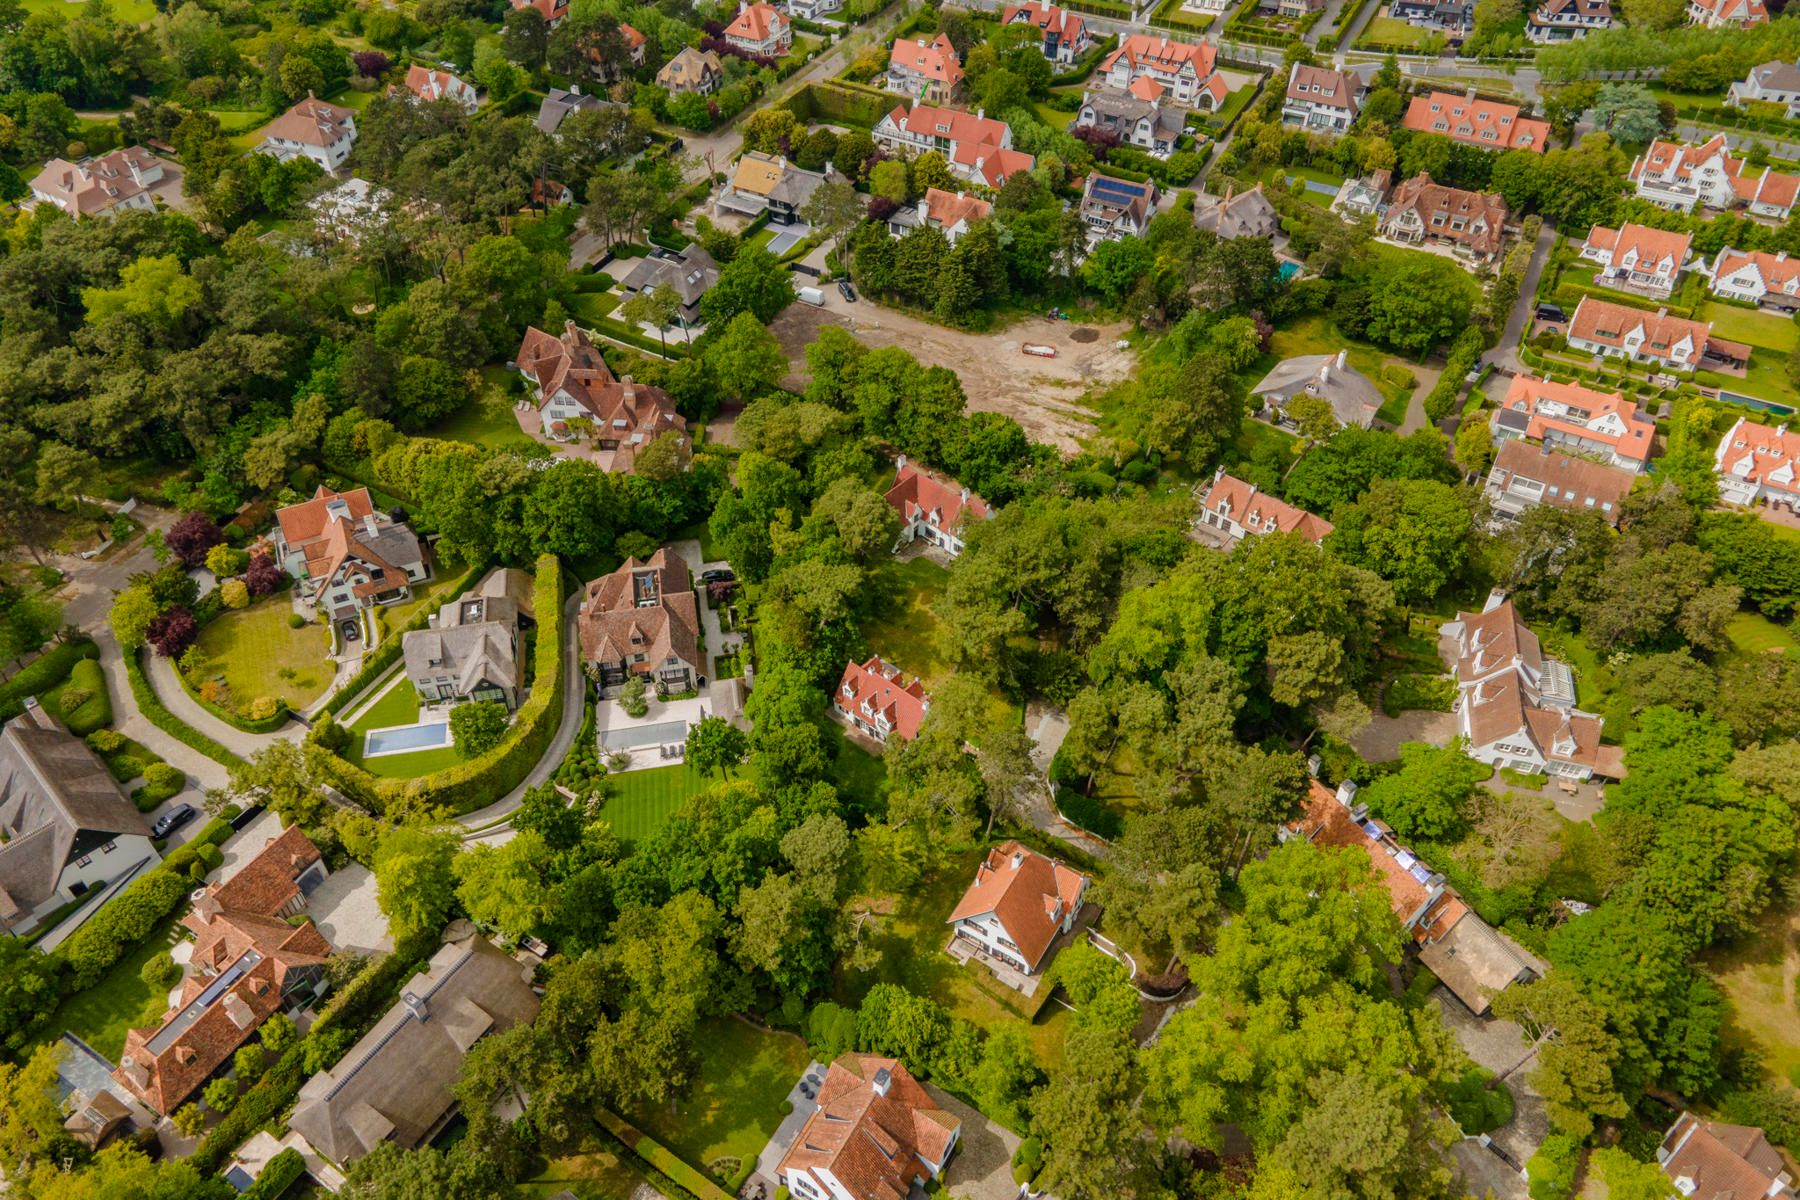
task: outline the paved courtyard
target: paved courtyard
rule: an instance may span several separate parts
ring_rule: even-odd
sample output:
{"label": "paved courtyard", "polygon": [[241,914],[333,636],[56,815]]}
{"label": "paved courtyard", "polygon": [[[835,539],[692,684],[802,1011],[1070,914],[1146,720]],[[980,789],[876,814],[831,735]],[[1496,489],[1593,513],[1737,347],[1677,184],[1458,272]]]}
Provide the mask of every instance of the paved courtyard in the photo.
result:
{"label": "paved courtyard", "polygon": [[1536,1060],[1521,1063],[1529,1047],[1518,1024],[1491,1017],[1477,1018],[1441,985],[1430,994],[1448,1028],[1475,1062],[1497,1074],[1508,1072],[1505,1081],[1516,1101],[1513,1120],[1490,1136],[1493,1142],[1513,1161],[1522,1165],[1533,1155],[1551,1130],[1543,1100],[1525,1081]]}
{"label": "paved courtyard", "polygon": [[1449,745],[1456,735],[1457,723],[1455,714],[1423,710],[1407,710],[1394,718],[1375,711],[1368,726],[1351,740],[1358,754],[1370,764],[1398,760],[1400,745],[1411,740],[1439,746]]}
{"label": "paved courtyard", "polygon": [[649,708],[645,716],[635,718],[628,715],[622,703],[616,699],[599,701],[596,707],[596,726],[602,757],[623,749],[631,754],[630,770],[673,765],[684,760],[678,756],[664,754],[665,750],[684,746],[690,727],[711,714],[710,699],[703,697],[662,702],[649,697]]}
{"label": "paved courtyard", "polygon": [[377,900],[375,878],[367,867],[354,862],[333,873],[308,897],[308,909],[319,931],[335,948],[365,954],[392,951],[394,943]]}
{"label": "paved courtyard", "polygon": [[[777,1173],[781,1160],[817,1107],[816,1097],[818,1085],[823,1081],[827,1069],[824,1064],[813,1061],[796,1081],[785,1098],[792,1109],[782,1120],[757,1159],[757,1168],[746,1185],[745,1194],[754,1195],[759,1183],[767,1196],[773,1197],[778,1189]],[[814,1094],[810,1098],[803,1090],[808,1087]]]}
{"label": "paved courtyard", "polygon": [[945,1194],[958,1200],[1016,1200],[1020,1187],[1012,1178],[1011,1157],[1020,1144],[1021,1138],[928,1082],[924,1087],[938,1105],[958,1118],[962,1125],[960,1143],[944,1175]]}

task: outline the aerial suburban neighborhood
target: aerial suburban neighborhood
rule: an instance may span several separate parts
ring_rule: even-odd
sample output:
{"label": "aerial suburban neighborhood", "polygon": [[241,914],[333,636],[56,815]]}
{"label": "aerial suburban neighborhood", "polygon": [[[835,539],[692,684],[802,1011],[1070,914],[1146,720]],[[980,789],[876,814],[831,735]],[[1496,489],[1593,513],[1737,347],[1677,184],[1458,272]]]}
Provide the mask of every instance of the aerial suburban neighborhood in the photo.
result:
{"label": "aerial suburban neighborhood", "polygon": [[1800,15],[1749,0],[0,0],[0,1193],[37,1200],[1774,1200],[1800,1190]]}

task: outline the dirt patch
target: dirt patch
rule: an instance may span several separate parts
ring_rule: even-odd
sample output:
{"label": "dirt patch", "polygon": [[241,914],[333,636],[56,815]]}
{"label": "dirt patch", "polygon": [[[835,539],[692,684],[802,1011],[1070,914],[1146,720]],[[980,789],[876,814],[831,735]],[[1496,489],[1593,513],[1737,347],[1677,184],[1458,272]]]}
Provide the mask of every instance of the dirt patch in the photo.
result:
{"label": "dirt patch", "polygon": [[[1107,386],[1130,375],[1136,356],[1115,344],[1127,327],[1123,322],[1094,327],[1033,317],[995,333],[967,333],[948,329],[864,300],[853,306],[821,308],[802,303],[791,304],[771,325],[794,369],[786,384],[799,389],[807,379],[803,353],[825,323],[837,324],[871,347],[902,346],[927,365],[948,367],[958,372],[972,411],[996,412],[1015,418],[1031,439],[1055,446],[1065,454],[1073,454],[1096,427],[1095,413],[1078,403],[1091,386]],[[1025,357],[1019,348],[1025,342],[1056,347],[1055,358]]]}

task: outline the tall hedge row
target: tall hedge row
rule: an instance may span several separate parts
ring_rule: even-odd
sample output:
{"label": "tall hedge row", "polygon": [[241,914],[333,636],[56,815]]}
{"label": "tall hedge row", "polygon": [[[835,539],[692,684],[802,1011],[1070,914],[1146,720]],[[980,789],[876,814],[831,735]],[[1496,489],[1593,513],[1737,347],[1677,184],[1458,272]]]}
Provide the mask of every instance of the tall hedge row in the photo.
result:
{"label": "tall hedge row", "polygon": [[534,601],[538,630],[535,652],[535,678],[530,696],[519,709],[507,740],[487,754],[435,773],[411,779],[380,778],[341,757],[319,741],[317,731],[309,738],[311,759],[317,769],[336,789],[377,813],[398,813],[426,806],[447,808],[460,815],[489,803],[521,783],[548,750],[559,727],[563,711],[563,581],[560,561],[552,554],[538,558],[534,586]]}

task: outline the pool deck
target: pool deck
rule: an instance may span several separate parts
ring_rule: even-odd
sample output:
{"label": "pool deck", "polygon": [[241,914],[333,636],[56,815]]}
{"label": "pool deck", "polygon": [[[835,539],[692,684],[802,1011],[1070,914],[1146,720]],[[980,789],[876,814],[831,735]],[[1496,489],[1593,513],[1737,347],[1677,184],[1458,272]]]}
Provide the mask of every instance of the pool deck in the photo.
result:
{"label": "pool deck", "polygon": [[703,697],[670,701],[650,700],[649,710],[643,717],[631,718],[618,700],[599,700],[596,709],[597,736],[603,755],[625,747],[625,743],[641,737],[644,741],[629,747],[632,761],[626,770],[665,766],[681,760],[663,758],[658,747],[685,744],[688,729],[711,713],[710,699]]}

